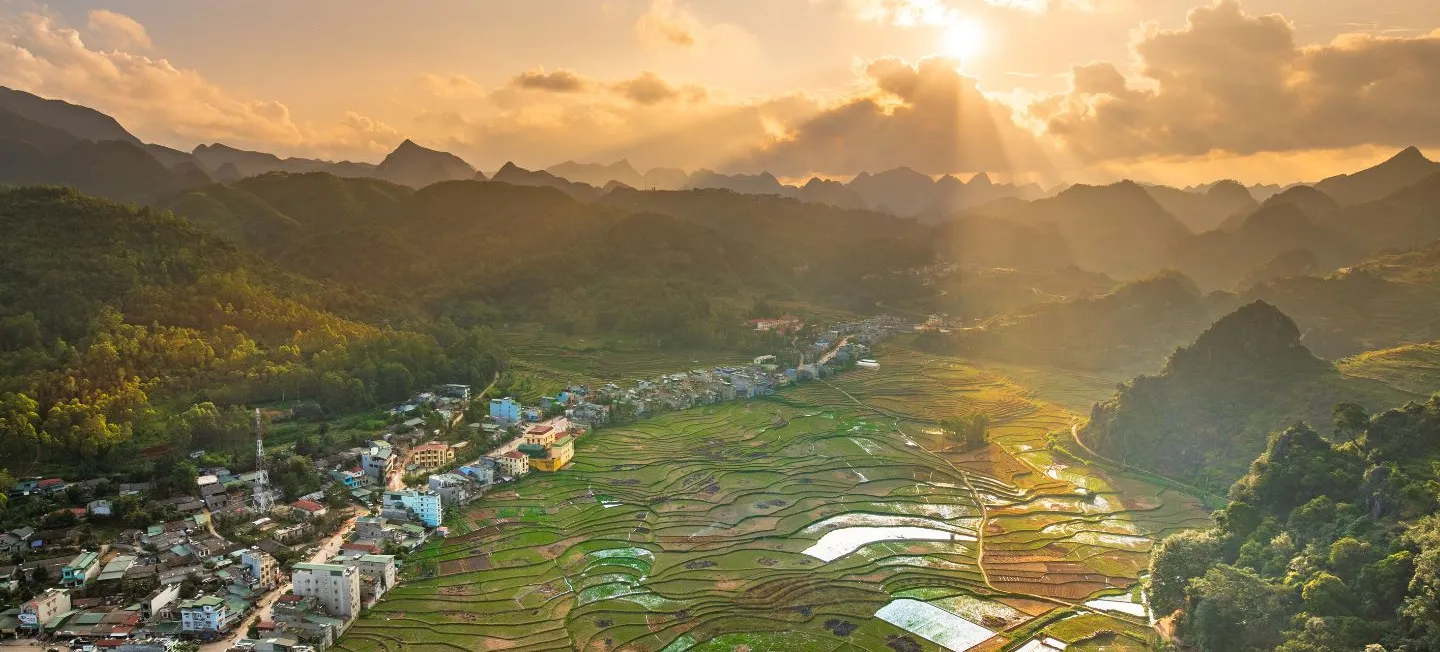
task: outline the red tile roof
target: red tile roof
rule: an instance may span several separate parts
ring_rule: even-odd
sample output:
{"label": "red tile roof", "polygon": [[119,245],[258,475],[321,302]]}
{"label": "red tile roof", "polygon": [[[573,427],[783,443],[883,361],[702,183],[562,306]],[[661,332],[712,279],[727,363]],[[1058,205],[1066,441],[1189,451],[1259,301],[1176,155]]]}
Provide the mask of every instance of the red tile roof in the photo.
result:
{"label": "red tile roof", "polygon": [[436,450],[443,451],[448,449],[448,444],[441,442],[429,442],[431,443],[422,444],[417,446],[412,449],[416,452],[423,451]]}
{"label": "red tile roof", "polygon": [[314,501],[308,500],[299,500],[292,504],[293,507],[309,512],[316,512],[324,510],[324,506]]}
{"label": "red tile roof", "polygon": [[288,603],[292,603],[302,601],[303,597],[298,595],[292,594],[285,594],[276,599],[279,602]]}
{"label": "red tile roof", "polygon": [[549,432],[553,429],[552,426],[545,424],[538,424],[530,427],[525,433],[529,435],[542,435]]}
{"label": "red tile roof", "polygon": [[504,454],[504,457],[515,459],[524,459],[527,457],[525,454],[515,450],[513,450]]}

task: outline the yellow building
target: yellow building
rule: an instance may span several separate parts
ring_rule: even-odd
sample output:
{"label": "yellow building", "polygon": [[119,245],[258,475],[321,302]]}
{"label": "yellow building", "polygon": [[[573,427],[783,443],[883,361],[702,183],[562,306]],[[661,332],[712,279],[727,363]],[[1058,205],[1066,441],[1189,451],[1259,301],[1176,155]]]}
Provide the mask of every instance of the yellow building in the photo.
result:
{"label": "yellow building", "polygon": [[529,459],[530,465],[536,470],[544,472],[557,472],[572,460],[574,456],[574,438],[565,436],[553,441],[553,443],[545,448],[546,455],[542,457],[533,455]]}
{"label": "yellow building", "polygon": [[524,443],[528,445],[545,447],[549,447],[554,442],[557,435],[564,435],[548,424],[536,424],[527,429],[524,434]]}
{"label": "yellow building", "polygon": [[411,463],[415,464],[424,469],[434,469],[443,467],[453,462],[455,458],[454,450],[447,444],[442,442],[432,442],[417,446],[412,450]]}

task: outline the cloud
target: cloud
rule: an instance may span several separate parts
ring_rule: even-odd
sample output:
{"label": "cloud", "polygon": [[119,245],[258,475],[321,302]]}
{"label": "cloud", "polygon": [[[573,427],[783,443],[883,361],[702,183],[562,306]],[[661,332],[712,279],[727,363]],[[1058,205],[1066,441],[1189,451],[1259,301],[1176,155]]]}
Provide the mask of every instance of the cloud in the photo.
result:
{"label": "cloud", "polygon": [[586,90],[592,85],[591,81],[572,71],[562,69],[552,72],[547,72],[542,68],[524,73],[512,78],[509,83],[512,88],[560,93],[573,93]]}
{"label": "cloud", "polygon": [[[964,18],[952,0],[810,0],[812,4],[824,4],[841,3],[856,20],[900,27],[947,27],[961,22]],[[1087,12],[1112,11],[1131,6],[1135,0],[983,0],[989,6],[1035,14],[1042,14],[1065,10],[1071,10]]]}
{"label": "cloud", "polygon": [[149,50],[155,48],[144,26],[128,16],[102,9],[97,9],[90,12],[88,18],[88,28],[103,42],[116,49],[136,49]]}
{"label": "cloud", "polygon": [[[635,103],[648,106],[675,100],[681,97],[683,92],[665,81],[653,72],[645,71],[635,78],[613,84],[610,89],[615,93]],[[706,91],[699,87],[693,87],[698,94],[695,99],[703,101],[707,95]]]}
{"label": "cloud", "polygon": [[913,64],[897,58],[883,58],[868,63],[863,72],[872,90],[821,112],[750,155],[747,160],[735,163],[738,168],[769,170],[782,176],[799,176],[817,173],[836,175],[908,166],[927,173],[1002,172],[1035,168],[1043,163],[1030,134],[1014,126],[1008,106],[988,99],[978,88],[974,79],[957,73],[954,60],[930,57]]}
{"label": "cloud", "polygon": [[[960,14],[944,0],[844,0],[844,4],[850,13],[860,21],[904,27],[931,26],[948,26],[960,21]],[[828,2],[830,0],[810,0],[814,3]]]}
{"label": "cloud", "polygon": [[1440,145],[1440,130],[1435,127],[1434,107],[1440,104],[1440,30],[1410,38],[1357,34],[1342,35],[1326,45],[1298,46],[1294,26],[1281,15],[1247,15],[1236,0],[1225,0],[1191,11],[1184,29],[1162,30],[1152,23],[1143,27],[1133,45],[1142,78],[1140,85],[1128,82],[1113,63],[1096,63],[1075,68],[1071,92],[1039,101],[1028,108],[1030,116],[1044,123],[1046,131],[1086,161],[1168,156],[1242,155],[1375,145]]}
{"label": "cloud", "polygon": [[450,100],[480,98],[485,96],[485,90],[481,85],[463,74],[435,74],[428,73],[420,75],[420,81],[423,87],[431,94],[438,98]]}
{"label": "cloud", "polygon": [[[198,142],[222,141],[241,147],[281,148],[315,154],[366,156],[387,133],[385,125],[352,113],[336,124],[318,127],[296,123],[285,103],[237,98],[204,78],[198,72],[177,67],[168,61],[118,49],[103,51],[91,48],[77,30],[60,25],[50,16],[29,12],[16,15],[0,15],[0,85],[86,105],[110,114],[143,139],[186,147]],[[91,14],[92,30],[97,21],[109,29],[126,23],[111,15]],[[145,30],[136,24],[139,30],[123,31],[132,41]]]}
{"label": "cloud", "polygon": [[756,36],[741,26],[731,23],[705,24],[678,0],[652,0],[647,11],[640,16],[634,27],[636,37],[643,46],[655,52],[665,52],[677,49],[689,51],[706,51],[728,53],[752,53],[759,50],[759,42]]}

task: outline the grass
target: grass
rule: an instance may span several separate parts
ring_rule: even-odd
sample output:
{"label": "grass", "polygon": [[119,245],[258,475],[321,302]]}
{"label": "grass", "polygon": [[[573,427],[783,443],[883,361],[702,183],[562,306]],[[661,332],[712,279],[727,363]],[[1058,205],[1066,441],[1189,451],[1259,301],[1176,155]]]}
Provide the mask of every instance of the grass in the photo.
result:
{"label": "grass", "polygon": [[[1067,427],[1077,416],[995,372],[898,348],[884,352],[881,371],[855,371],[763,400],[693,409],[587,435],[578,443],[576,462],[560,474],[536,474],[492,492],[462,516],[475,530],[432,544],[412,558],[410,577],[370,611],[337,645],[352,652],[437,650],[892,650],[897,645],[932,651],[936,646],[872,616],[894,597],[913,597],[974,618],[1002,618],[990,650],[1023,642],[1023,634],[1062,623],[1078,601],[1135,584],[1155,536],[1207,522],[1197,501],[1173,490],[1087,466],[1046,448],[1051,434]],[[860,520],[923,518],[978,535],[983,511],[985,515],[983,566],[976,542],[881,541],[826,563],[802,553],[826,533]],[[994,446],[967,454],[946,449],[932,427],[937,418],[977,409],[991,415]],[[1133,626],[1103,615],[1113,632]],[[1095,494],[1089,499],[1076,493],[1081,485]]]}
{"label": "grass", "polygon": [[1417,398],[1424,398],[1440,390],[1440,341],[1365,353],[1338,361],[1338,366],[1346,375],[1378,381],[1412,394]]}

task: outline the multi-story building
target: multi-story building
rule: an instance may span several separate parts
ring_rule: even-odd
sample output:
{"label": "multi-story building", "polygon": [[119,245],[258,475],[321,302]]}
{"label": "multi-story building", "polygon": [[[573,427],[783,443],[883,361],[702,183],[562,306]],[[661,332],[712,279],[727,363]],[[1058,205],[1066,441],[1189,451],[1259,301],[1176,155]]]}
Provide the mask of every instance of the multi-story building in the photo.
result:
{"label": "multi-story building", "polygon": [[501,475],[513,478],[518,478],[528,473],[529,469],[529,457],[523,452],[517,450],[513,450],[503,454],[496,458],[497,463],[500,467]]}
{"label": "multi-story building", "polygon": [[423,469],[429,470],[443,467],[455,461],[455,452],[449,445],[443,442],[430,442],[413,447],[411,451],[410,461]]}
{"label": "multi-story building", "polygon": [[492,399],[489,408],[489,416],[498,422],[509,424],[520,422],[522,409],[520,404],[513,397],[506,397],[502,399]]}
{"label": "multi-story building", "polygon": [[439,494],[443,506],[454,506],[466,504],[473,495],[474,485],[471,480],[462,475],[450,473],[432,475],[428,479],[429,489]]}
{"label": "multi-story building", "polygon": [[97,576],[101,570],[98,553],[91,551],[84,551],[62,568],[62,575],[61,582],[64,587],[82,587]]}
{"label": "multi-story building", "polygon": [[334,561],[340,564],[357,568],[361,574],[361,593],[364,604],[372,604],[397,584],[397,567],[396,558],[392,555],[370,554],[347,554]]}
{"label": "multi-story building", "polygon": [[544,472],[557,472],[574,458],[574,438],[569,436],[563,436],[544,448],[541,454],[530,454],[529,464],[535,469]]}
{"label": "multi-story building", "polygon": [[266,590],[279,586],[281,582],[279,564],[273,556],[257,548],[252,548],[241,552],[240,563],[248,569],[256,587]]}
{"label": "multi-story building", "polygon": [[411,514],[427,527],[438,527],[443,519],[442,501],[439,494],[428,489],[423,490],[408,489],[396,491],[386,491],[383,496],[382,508],[398,512],[402,511]]}
{"label": "multi-story building", "polygon": [[164,585],[153,591],[140,601],[141,618],[147,622],[171,613],[171,607],[178,599],[182,583],[172,583]]}
{"label": "multi-story building", "polygon": [[356,617],[362,605],[360,587],[360,570],[356,567],[334,564],[298,563],[293,566],[292,577],[293,594],[304,597],[313,597],[328,615],[349,621]]}
{"label": "multi-story building", "polygon": [[524,443],[528,445],[546,447],[553,443],[557,435],[562,433],[557,433],[554,427],[548,424],[537,424],[528,428],[524,434]]}
{"label": "multi-story building", "polygon": [[26,629],[38,629],[55,617],[71,610],[72,604],[69,589],[62,589],[50,588],[21,606],[20,612],[17,616],[20,623],[20,627]]}
{"label": "multi-story building", "polygon": [[380,441],[375,441],[361,454],[361,468],[366,474],[379,479],[383,482],[384,478],[393,470],[396,456],[392,447],[388,442]]}
{"label": "multi-story building", "polygon": [[226,632],[231,629],[241,614],[231,609],[224,599],[217,596],[206,596],[199,598],[185,601],[180,604],[181,628],[183,632]]}

